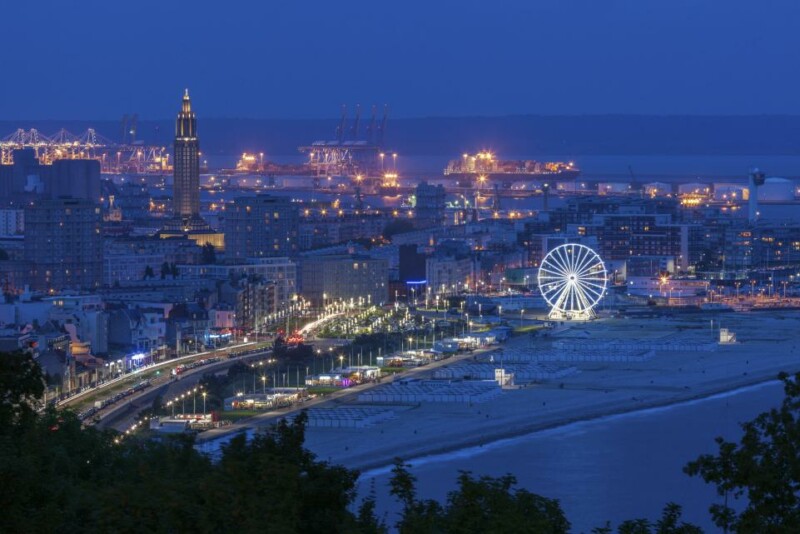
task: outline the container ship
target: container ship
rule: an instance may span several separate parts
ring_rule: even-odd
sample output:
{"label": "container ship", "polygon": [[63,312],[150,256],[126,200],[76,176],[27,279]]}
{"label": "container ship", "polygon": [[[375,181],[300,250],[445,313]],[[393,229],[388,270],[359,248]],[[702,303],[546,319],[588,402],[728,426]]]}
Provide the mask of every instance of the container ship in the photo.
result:
{"label": "container ship", "polygon": [[531,160],[499,160],[494,153],[483,151],[476,154],[463,154],[461,159],[450,161],[444,171],[444,176],[457,180],[467,186],[475,182],[502,182],[505,187],[510,187],[515,182],[535,180],[551,180],[555,181],[574,180],[579,176],[580,171],[573,162],[546,162]]}

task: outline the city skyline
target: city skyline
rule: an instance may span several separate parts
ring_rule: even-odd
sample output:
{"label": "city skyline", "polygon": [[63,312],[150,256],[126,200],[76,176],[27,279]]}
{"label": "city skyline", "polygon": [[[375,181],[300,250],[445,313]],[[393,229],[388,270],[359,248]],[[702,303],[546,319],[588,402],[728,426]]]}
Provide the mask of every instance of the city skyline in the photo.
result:
{"label": "city skyline", "polygon": [[4,10],[5,82],[0,91],[0,476],[13,482],[3,497],[0,531],[348,532],[368,534],[451,532],[800,532],[800,335],[800,102],[791,54],[800,44],[794,25],[800,5],[784,0],[757,5],[741,0],[689,0],[482,1],[293,3],[142,0],[136,4],[40,1],[34,10],[18,1]]}
{"label": "city skyline", "polygon": [[[4,84],[0,91],[0,117],[11,119],[108,119],[132,112],[154,120],[171,116],[170,96],[188,85],[204,103],[205,117],[309,118],[336,117],[341,103],[388,104],[394,117],[530,114],[800,114],[800,103],[793,93],[799,76],[784,60],[784,52],[800,45],[791,27],[800,10],[795,2],[781,1],[759,7],[743,1],[728,2],[724,11],[714,2],[658,2],[646,4],[624,0],[602,5],[584,0],[564,5],[511,1],[498,10],[479,3],[405,4],[401,10],[357,1],[345,4],[277,5],[246,2],[234,10],[224,10],[210,2],[160,4],[151,1],[132,11],[120,5],[92,2],[70,5],[49,1],[35,14],[20,3],[7,6],[7,19],[16,21],[0,38],[6,47],[25,41],[27,53],[9,55],[5,71],[25,73],[25,83]],[[80,63],[83,83],[51,83],[68,77],[74,62],[51,62],[46,69],[35,68],[33,59],[55,49],[90,55]],[[173,31],[176,24],[193,27],[201,38],[186,55],[183,32]]]}

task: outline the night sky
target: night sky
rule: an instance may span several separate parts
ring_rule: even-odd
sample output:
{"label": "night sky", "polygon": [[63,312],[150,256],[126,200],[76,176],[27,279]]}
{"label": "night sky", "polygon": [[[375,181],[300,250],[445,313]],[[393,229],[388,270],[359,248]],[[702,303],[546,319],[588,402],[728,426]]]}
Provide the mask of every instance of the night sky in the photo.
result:
{"label": "night sky", "polygon": [[795,0],[519,0],[484,2],[465,0],[344,1],[214,0],[149,0],[126,2],[103,0],[10,0],[3,5],[0,28],[3,74],[0,86],[0,119],[117,119],[124,113],[138,112],[141,118],[172,118],[184,87],[189,87],[201,117],[302,118],[336,117],[342,103],[389,104],[393,117],[535,114],[796,114],[800,113],[799,23],[800,3]]}

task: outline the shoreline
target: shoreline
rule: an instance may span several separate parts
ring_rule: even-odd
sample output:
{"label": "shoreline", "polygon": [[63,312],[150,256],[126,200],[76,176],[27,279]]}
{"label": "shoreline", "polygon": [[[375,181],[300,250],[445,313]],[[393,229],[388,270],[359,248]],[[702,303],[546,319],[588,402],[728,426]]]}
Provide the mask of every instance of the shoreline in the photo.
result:
{"label": "shoreline", "polygon": [[[778,374],[800,372],[800,344],[795,336],[796,321],[800,315],[796,310],[761,314],[738,314],[715,319],[734,331],[741,342],[733,345],[719,345],[713,352],[688,349],[658,351],[653,358],[641,362],[593,361],[577,363],[579,372],[553,382],[527,384],[516,390],[505,391],[500,397],[484,403],[427,403],[384,405],[394,410],[394,418],[376,425],[360,428],[308,427],[305,447],[323,461],[357,470],[367,479],[389,469],[397,457],[412,465],[436,460],[432,457],[465,451],[465,457],[480,453],[481,449],[502,446],[502,442],[579,423],[624,415],[632,415],[698,401],[777,381]],[[567,330],[562,335],[567,338],[590,336],[598,341],[635,338],[651,343],[679,341],[689,343],[707,343],[709,332],[705,317],[692,316],[666,321],[653,329],[649,320],[609,319]],[[261,415],[198,441],[200,447],[212,453],[229,436],[243,431],[252,432],[303,408],[369,405],[358,403],[356,396],[342,396],[277,414]],[[525,337],[513,338],[505,346],[529,351],[548,350],[551,339],[541,339],[532,344]]]}
{"label": "shoreline", "polygon": [[[324,427],[309,427],[305,446],[321,460],[339,464],[364,472],[390,466],[396,457],[408,461],[474,447],[487,447],[496,442],[580,422],[694,401],[776,380],[780,372],[794,373],[800,370],[800,344],[795,336],[796,310],[761,314],[738,314],[716,319],[736,333],[740,342],[732,345],[718,345],[713,352],[691,348],[709,341],[708,317],[682,317],[661,322],[655,329],[651,320],[609,319],[567,330],[561,336],[568,339],[592,337],[600,348],[606,340],[639,339],[646,343],[687,343],[687,348],[659,350],[651,359],[634,362],[600,360],[558,365],[575,365],[580,371],[553,382],[535,383],[509,391],[488,402],[471,405],[456,403],[422,403],[395,407],[393,420],[373,426],[350,430]],[[523,339],[512,338],[507,345],[526,351],[550,350],[550,343],[543,339],[531,345]]]}
{"label": "shoreline", "polygon": [[[507,441],[569,426],[573,424],[596,421],[613,417],[629,415],[665,408],[690,404],[716,398],[729,394],[736,394],[772,383],[779,384],[780,380],[775,376],[771,378],[764,377],[745,383],[732,385],[714,390],[710,390],[684,398],[647,403],[635,408],[610,411],[595,412],[588,414],[545,423],[534,423],[510,432],[492,434],[481,439],[472,439],[437,447],[432,447],[415,452],[413,456],[400,459],[412,467],[416,467],[415,462],[449,454],[455,452],[494,446]],[[352,467],[359,471],[359,480],[376,476],[383,474],[392,468],[394,464],[381,461]]]}

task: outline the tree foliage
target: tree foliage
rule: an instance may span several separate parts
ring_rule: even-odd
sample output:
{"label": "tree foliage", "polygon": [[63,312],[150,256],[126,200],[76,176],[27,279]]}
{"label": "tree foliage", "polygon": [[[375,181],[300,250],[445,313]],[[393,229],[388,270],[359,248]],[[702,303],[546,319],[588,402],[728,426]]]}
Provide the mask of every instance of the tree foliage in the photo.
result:
{"label": "tree foliage", "polygon": [[[285,420],[249,440],[242,434],[231,439],[215,461],[196,450],[191,435],[150,439],[133,436],[122,440],[116,432],[84,427],[73,413],[50,408],[37,412],[36,400],[44,393],[41,369],[27,353],[0,354],[0,482],[7,491],[0,492],[0,532],[228,532],[338,532],[378,534],[388,532],[384,521],[377,517],[374,491],[355,508],[357,471],[323,462],[304,447],[306,418],[304,411],[290,422]],[[716,485],[719,494],[729,498],[711,508],[712,518],[721,529],[738,532],[800,532],[800,374],[793,377],[782,375],[786,396],[781,406],[743,425],[744,435],[738,444],[718,439],[719,453],[703,456],[686,466],[686,472]],[[390,491],[402,508],[396,527],[400,533],[567,533],[571,526],[558,502],[518,487],[514,476],[478,477],[463,471],[444,503],[419,498],[409,466],[398,459],[391,474]],[[618,524],[618,534],[698,534],[700,528],[682,521],[680,506],[669,503],[659,520],[635,519]],[[218,387],[212,374],[204,377],[209,393]],[[612,534],[611,524],[594,530],[594,534]],[[153,410],[158,412],[160,401],[153,402]]]}
{"label": "tree foliage", "polygon": [[471,473],[462,471],[458,478],[458,488],[448,494],[447,503],[443,505],[434,500],[418,500],[415,488],[416,478],[408,471],[408,465],[397,459],[390,480],[391,493],[403,507],[402,515],[396,526],[400,533],[437,532],[480,533],[496,532],[535,533],[564,533],[569,531],[570,525],[557,500],[546,498],[516,487],[516,478],[508,474],[499,478],[485,477],[474,478]]}
{"label": "tree foliage", "polygon": [[38,415],[28,401],[42,394],[41,372],[30,356],[0,354],[0,419],[0,482],[8,491],[0,492],[0,532],[360,532],[360,525],[379,525],[369,507],[352,513],[357,472],[319,461],[303,447],[306,418],[303,413],[290,423],[283,420],[271,431],[247,441],[244,436],[235,437],[223,450],[217,462],[196,451],[192,437],[182,436],[160,439],[127,438],[118,443],[116,432],[85,428],[73,413],[48,410]]}
{"label": "tree foliage", "polygon": [[[674,503],[668,503],[664,508],[661,519],[654,523],[646,519],[640,519],[628,520],[621,523],[617,530],[617,534],[702,534],[702,529],[694,525],[681,521],[682,508],[678,505]],[[611,534],[615,531],[608,522],[604,527],[599,527],[592,530],[592,534]]]}
{"label": "tree foliage", "polygon": [[20,352],[0,353],[0,431],[4,428],[8,428],[15,424],[24,424],[33,417],[34,411],[32,406],[35,401],[43,397],[45,382],[41,367],[31,356]]}
{"label": "tree foliage", "polygon": [[726,531],[747,532],[800,532],[800,418],[800,373],[792,377],[785,374],[779,375],[784,384],[785,397],[780,407],[761,414],[751,421],[741,424],[744,434],[738,444],[717,437],[718,451],[716,455],[707,454],[688,464],[684,469],[687,474],[701,477],[707,482],[715,485],[719,495],[725,498],[723,504],[713,504],[710,509],[715,524]]}

